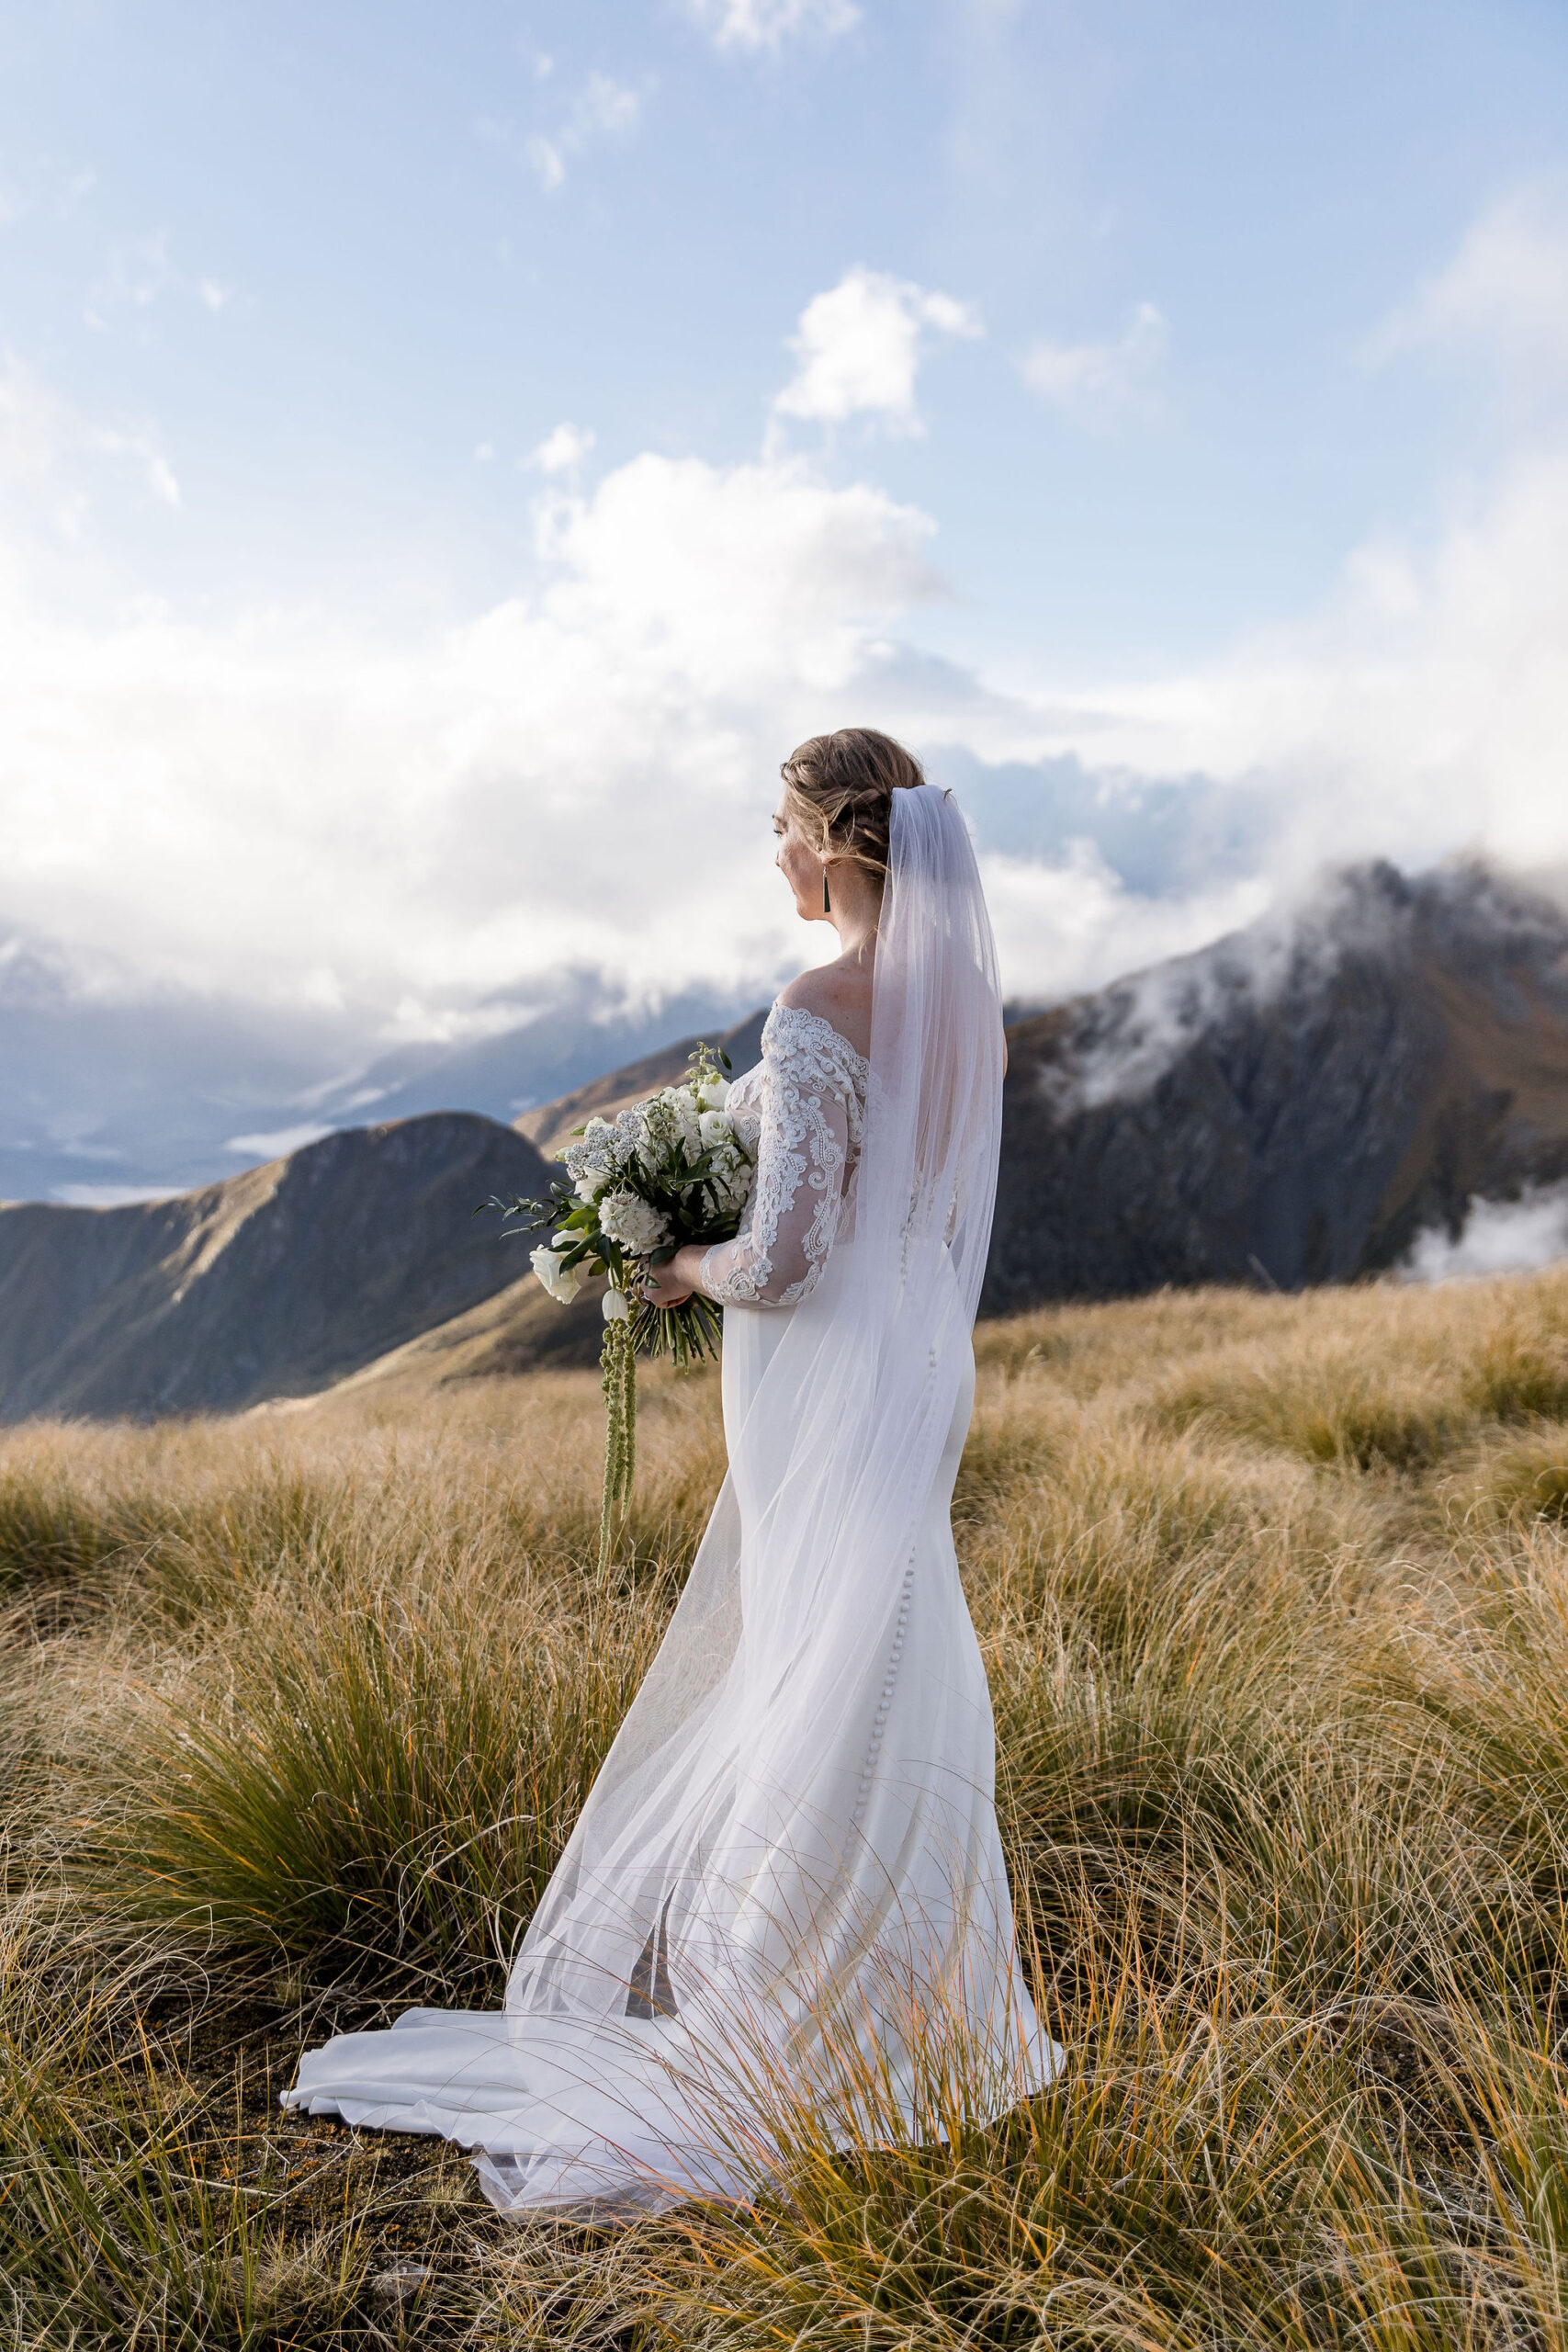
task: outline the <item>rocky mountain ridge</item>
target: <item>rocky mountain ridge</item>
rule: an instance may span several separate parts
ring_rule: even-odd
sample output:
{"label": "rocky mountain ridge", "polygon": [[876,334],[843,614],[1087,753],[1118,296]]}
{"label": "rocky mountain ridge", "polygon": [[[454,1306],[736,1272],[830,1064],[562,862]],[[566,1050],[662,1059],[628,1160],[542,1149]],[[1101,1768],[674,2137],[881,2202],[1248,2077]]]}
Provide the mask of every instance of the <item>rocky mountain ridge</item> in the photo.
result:
{"label": "rocky mountain ridge", "polygon": [[470,1114],[438,1114],[372,1128],[344,1131],[213,1186],[163,1201],[96,1210],[33,1203],[0,1205],[0,1419],[39,1414],[139,1416],[235,1410],[273,1396],[311,1394],[513,1283],[523,1268],[517,1244],[499,1245],[494,1220],[474,1220],[474,1204],[493,1193],[537,1193],[547,1179],[539,1152],[509,1127]]}
{"label": "rocky mountain ridge", "polygon": [[1381,863],[1338,875],[1309,902],[1226,939],[1011,1026],[1000,1176],[985,1311],[998,1312],[1043,1299],[1126,1295],[1169,1283],[1261,1281],[1285,1289],[1378,1272],[1397,1264],[1423,1228],[1459,1229],[1472,1197],[1498,1198],[1568,1177],[1568,915],[1551,899],[1472,864],[1411,879]]}
{"label": "rocky mountain ridge", "polygon": [[[1551,899],[1474,865],[1409,879],[1382,865],[1341,874],[1306,902],[1209,947],[1011,1023],[996,1226],[983,1312],[1211,1281],[1297,1285],[1370,1274],[1396,1264],[1423,1229],[1460,1227],[1470,1201],[1568,1180],[1568,915]],[[470,1211],[488,1193],[542,1191],[547,1157],[572,1128],[683,1074],[691,1037],[526,1113],[514,1127],[452,1112],[333,1135],[278,1161],[176,1199],[107,1210],[24,1204],[0,1207],[0,1416],[227,1411],[400,1367],[400,1377],[440,1381],[594,1358],[601,1323],[591,1295],[563,1313],[523,1273],[523,1250]],[[761,1012],[724,1035],[737,1069],[756,1058]]]}

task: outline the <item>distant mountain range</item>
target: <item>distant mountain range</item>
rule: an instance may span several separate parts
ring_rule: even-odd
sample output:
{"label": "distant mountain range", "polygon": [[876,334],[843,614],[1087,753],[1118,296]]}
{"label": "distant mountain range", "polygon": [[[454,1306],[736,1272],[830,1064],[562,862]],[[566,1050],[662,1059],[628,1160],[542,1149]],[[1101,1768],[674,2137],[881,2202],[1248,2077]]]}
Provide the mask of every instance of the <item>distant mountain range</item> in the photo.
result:
{"label": "distant mountain range", "polygon": [[984,1311],[999,1312],[1043,1299],[1128,1295],[1162,1285],[1257,1281],[1287,1289],[1392,1268],[1425,1227],[1459,1229],[1472,1196],[1494,1198],[1568,1176],[1568,917],[1555,902],[1473,864],[1411,880],[1382,863],[1338,875],[1305,906],[1011,1027],[1000,1177]]}
{"label": "distant mountain range", "polygon": [[729,1025],[747,1006],[706,991],[686,990],[654,1012],[616,1011],[594,975],[568,973],[532,1008],[486,1006],[486,1034],[468,1042],[405,1044],[367,1061],[348,1023],[328,1012],[310,1019],[220,1003],[83,1001],[62,978],[0,937],[0,1200],[51,1200],[101,1205],[205,1188],[347,1125],[402,1119],[458,1106],[502,1122],[666,1041],[674,1029],[713,1032]]}
{"label": "distant mountain range", "polygon": [[241,1408],[264,1398],[317,1391],[513,1283],[525,1264],[516,1241],[498,1241],[495,1219],[475,1220],[474,1205],[492,1193],[539,1193],[548,1177],[538,1151],[511,1128],[472,1114],[444,1114],[333,1135],[272,1163],[171,1200],[100,1210],[25,1203],[0,1207],[0,1419],[42,1414],[151,1416]]}
{"label": "distant mountain range", "polygon": [[[1550,899],[1474,865],[1410,880],[1382,865],[1341,874],[1306,904],[1201,951],[1011,1024],[996,1229],[983,1311],[1211,1281],[1300,1285],[1391,1267],[1427,1227],[1459,1227],[1469,1201],[1568,1178],[1568,917]],[[602,1324],[592,1296],[563,1313],[523,1273],[522,1246],[469,1213],[488,1194],[543,1190],[548,1157],[570,1128],[681,1075],[694,1039],[686,1038],[525,1113],[513,1126],[447,1111],[331,1136],[265,1166],[171,1200],[103,1210],[27,1203],[0,1206],[0,1418],[223,1411],[393,1374],[440,1380],[593,1358]],[[737,1069],[756,1059],[761,1012],[723,1035]]]}
{"label": "distant mountain range", "polygon": [[[122,995],[103,972],[87,987],[72,953],[0,920],[0,1198],[107,1204],[203,1188],[346,1125],[401,1119],[458,1106],[504,1123],[688,1032],[712,1035],[747,1013],[750,1000],[727,984],[689,983],[653,1006],[625,999],[618,978],[587,961],[464,1004],[458,1034],[372,1046],[366,1030],[372,1006],[198,994],[175,988]],[[1057,865],[1088,843],[1130,892],[1182,895],[1259,870],[1280,825],[1279,805],[1264,790],[1183,780],[1115,779],[1065,756],[1027,763],[986,763],[951,743],[939,752],[942,782],[954,787],[982,851]]]}

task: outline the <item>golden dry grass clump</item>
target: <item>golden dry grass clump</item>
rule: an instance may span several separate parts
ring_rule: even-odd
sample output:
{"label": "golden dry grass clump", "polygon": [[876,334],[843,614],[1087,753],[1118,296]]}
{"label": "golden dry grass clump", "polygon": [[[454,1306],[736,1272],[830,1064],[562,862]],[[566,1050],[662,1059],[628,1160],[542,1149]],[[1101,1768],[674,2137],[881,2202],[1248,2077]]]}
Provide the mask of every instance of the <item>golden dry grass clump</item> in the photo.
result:
{"label": "golden dry grass clump", "polygon": [[866,2093],[863,2145],[846,2152],[809,2112],[787,2117],[788,2177],[750,2211],[695,2209],[614,2235],[496,2219],[456,2152],[279,2114],[301,2043],[418,2000],[496,2001],[507,1956],[666,1620],[723,1468],[714,1374],[645,1379],[637,1506],[620,1569],[597,1581],[598,1382],[572,1373],[421,1386],[412,1374],[238,1419],[138,1429],[28,1425],[0,1440],[0,2346],[277,2346],[1027,2347],[1568,2347],[1568,1273],[1426,1290],[1379,1286],[1285,1298],[1209,1292],[1040,1313],[980,1329],[978,1403],[955,1506],[960,1554],[993,1685],[1003,1813],[1027,1968],[1071,2063],[1057,2087],[996,2125],[979,2124],[961,2049],[933,2050],[935,2126],[917,2140]]}

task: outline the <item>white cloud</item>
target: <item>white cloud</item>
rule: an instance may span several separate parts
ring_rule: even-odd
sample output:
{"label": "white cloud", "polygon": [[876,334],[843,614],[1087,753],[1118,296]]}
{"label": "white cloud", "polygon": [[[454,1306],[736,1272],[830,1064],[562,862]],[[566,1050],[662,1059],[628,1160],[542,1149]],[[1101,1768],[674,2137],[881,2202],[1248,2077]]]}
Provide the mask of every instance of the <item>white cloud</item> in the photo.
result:
{"label": "white cloud", "polygon": [[591,500],[566,499],[546,506],[539,526],[539,551],[561,574],[544,605],[552,622],[575,637],[614,641],[629,656],[657,662],[661,697],[682,681],[705,698],[788,693],[795,684],[833,686],[846,682],[867,659],[878,628],[931,593],[935,584],[923,555],[933,524],[865,482],[830,488],[805,461],[768,459],[725,469],[644,453],[604,479]]}
{"label": "white cloud", "polygon": [[1445,1229],[1434,1228],[1420,1234],[1399,1271],[1406,1280],[1430,1282],[1535,1270],[1568,1257],[1568,1184],[1529,1189],[1513,1203],[1472,1199],[1459,1237],[1451,1238]]}
{"label": "white cloud", "polygon": [[858,414],[876,416],[897,428],[913,432],[921,429],[915,405],[915,380],[927,342],[932,334],[974,338],[984,333],[975,306],[858,266],[848,270],[836,287],[813,298],[802,313],[790,346],[796,361],[796,374],[774,400],[777,415],[834,424]]}
{"label": "white cloud", "polygon": [[1424,557],[1389,547],[1364,549],[1324,613],[1181,675],[1068,696],[1042,677],[1006,691],[903,649],[908,616],[932,590],[930,519],[864,481],[833,484],[807,461],[772,457],[732,468],[643,454],[577,496],[545,493],[536,522],[541,583],[451,631],[396,645],[316,614],[273,613],[225,629],[148,607],[102,628],[51,621],[21,573],[0,590],[14,687],[0,710],[0,916],[22,914],[109,988],[190,988],[276,1006],[331,1005],[367,1039],[479,1035],[514,1018],[520,993],[573,967],[644,999],[699,978],[748,987],[817,946],[777,901],[765,835],[779,757],[804,734],[857,719],[999,762],[1073,749],[1093,767],[1168,775],[1198,772],[1271,797],[1280,832],[1254,871],[1152,899],[1128,888],[1087,843],[1049,860],[987,857],[985,867],[1010,990],[1066,992],[1195,945],[1256,914],[1271,892],[1322,859],[1382,853],[1418,862],[1468,842],[1530,865],[1566,855],[1568,457],[1533,460]]}
{"label": "white cloud", "polygon": [[1042,1001],[1103,986],[1122,974],[1192,950],[1253,921],[1264,911],[1271,894],[1268,879],[1255,875],[1182,896],[1155,899],[1129,889],[1089,841],[1078,841],[1059,865],[1016,857],[981,856],[980,865],[1009,993]]}
{"label": "white cloud", "polygon": [[[600,139],[626,136],[635,129],[640,118],[645,94],[596,71],[581,86],[561,120],[551,131],[533,134],[525,143],[524,154],[546,193],[553,193],[564,184],[570,161]],[[483,125],[487,136],[498,136],[496,125]]]}
{"label": "white cloud", "polygon": [[144,424],[97,425],[80,415],[24,362],[7,352],[0,368],[0,493],[7,493],[6,518],[13,538],[41,523],[68,537],[77,537],[91,504],[92,459],[129,460],[144,487],[159,503],[177,509],[181,503],[180,487],[154,431]]}
{"label": "white cloud", "polygon": [[229,1139],[223,1148],[230,1152],[264,1162],[281,1158],[321,1139],[332,1131],[331,1127],[314,1124],[302,1124],[270,1132],[238,1136]]}
{"label": "white cloud", "polygon": [[[1556,425],[1515,437],[1490,482],[1455,490],[1425,541],[1374,535],[1348,554],[1337,586],[1317,612],[1246,639],[1220,656],[1163,679],[1118,681],[1069,697],[1044,727],[1045,748],[1148,776],[1197,773],[1269,794],[1280,818],[1271,876],[1291,882],[1320,862],[1381,854],[1418,865],[1452,850],[1475,849],[1526,870],[1564,865],[1568,848],[1568,433]],[[1554,188],[1529,190],[1489,210],[1462,241],[1453,259],[1382,333],[1384,350],[1443,345],[1529,369],[1539,388],[1551,382],[1566,315],[1568,236]]]}
{"label": "white cloud", "polygon": [[1391,315],[1369,344],[1368,356],[1374,365],[1424,346],[1456,345],[1561,386],[1568,377],[1568,184],[1556,177],[1515,192],[1493,207],[1472,226],[1450,263]]}
{"label": "white cloud", "polygon": [[860,21],[861,10],[852,0],[690,0],[690,14],[705,29],[720,51],[778,52],[790,40],[804,36],[827,40],[845,33]]}
{"label": "white cloud", "polygon": [[562,421],[522,461],[525,467],[550,476],[573,474],[579,470],[594,446],[596,436],[591,428],[581,428],[570,422]]}
{"label": "white cloud", "polygon": [[553,193],[564,184],[566,174],[565,152],[561,141],[536,134],[527,141],[525,151],[527,159],[545,193]]}
{"label": "white cloud", "polygon": [[1137,304],[1121,338],[1113,343],[1057,344],[1040,337],[1030,345],[1019,365],[1026,385],[1077,423],[1091,425],[1112,424],[1152,407],[1153,383],[1165,358],[1168,338],[1166,320],[1156,305],[1147,301]]}
{"label": "white cloud", "polygon": [[[751,989],[818,945],[781,904],[766,835],[779,759],[804,734],[857,720],[995,763],[1072,752],[1095,775],[1206,778],[1271,811],[1248,865],[1140,896],[1088,844],[985,865],[1010,990],[1069,991],[1232,928],[1318,861],[1382,854],[1418,864],[1470,845],[1527,866],[1568,859],[1568,446],[1542,441],[1450,515],[1428,548],[1369,541],[1322,609],[1181,672],[1066,691],[1043,669],[990,679],[911,650],[911,615],[933,592],[931,516],[782,449],[728,467],[645,453],[578,491],[564,462],[543,482],[536,512],[537,578],[460,626],[395,638],[329,612],[271,610],[227,625],[129,602],[110,617],[61,616],[24,533],[0,546],[0,612],[9,681],[0,703],[0,914],[57,947],[78,987],[223,993],[272,1017],[313,1005],[350,1041],[484,1035],[575,970],[646,1001],[695,981]],[[51,503],[105,455],[92,430],[16,364],[0,375],[0,483]],[[847,365],[805,400],[809,413],[908,415],[926,295],[886,280],[900,322],[894,363]],[[834,341],[826,334],[803,356],[802,378]]]}
{"label": "white cloud", "polygon": [[928,518],[863,482],[836,487],[803,460],[764,459],[728,468],[644,454],[580,497],[546,493],[538,520],[540,585],[423,643],[390,642],[314,612],[273,612],[225,628],[144,605],[105,624],[55,617],[21,577],[0,572],[0,616],[16,689],[0,705],[0,917],[17,918],[112,989],[227,991],[265,1010],[328,1004],[367,1040],[477,1035],[517,1018],[518,995],[570,968],[597,970],[630,995],[665,995],[688,980],[772,975],[793,948],[797,928],[774,886],[767,830],[779,758],[825,717],[864,710],[900,615],[931,591]]}
{"label": "white cloud", "polygon": [[204,277],[198,281],[198,295],[205,307],[212,313],[217,314],[226,308],[232,299],[233,289],[212,277]]}
{"label": "white cloud", "polygon": [[584,137],[593,131],[614,134],[630,131],[638,120],[643,101],[640,93],[598,72],[590,76],[574,107],[573,121]]}
{"label": "white cloud", "polygon": [[1469,845],[1526,866],[1568,856],[1568,447],[1543,449],[1514,461],[1490,492],[1455,510],[1431,548],[1373,539],[1349,556],[1337,591],[1319,613],[1245,641],[1227,655],[1166,680],[1113,685],[1077,698],[1077,717],[1054,722],[1054,748],[1075,748],[1100,763],[1159,775],[1201,771],[1220,779],[1266,781],[1276,795],[1292,873],[1322,859],[1379,854],[1416,862]]}

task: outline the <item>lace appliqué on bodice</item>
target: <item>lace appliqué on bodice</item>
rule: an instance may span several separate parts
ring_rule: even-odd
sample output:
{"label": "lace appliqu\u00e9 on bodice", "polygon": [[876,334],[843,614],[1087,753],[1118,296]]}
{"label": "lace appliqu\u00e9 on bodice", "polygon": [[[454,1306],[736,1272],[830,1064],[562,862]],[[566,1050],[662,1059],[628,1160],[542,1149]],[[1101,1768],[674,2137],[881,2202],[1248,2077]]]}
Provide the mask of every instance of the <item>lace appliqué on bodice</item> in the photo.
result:
{"label": "lace appliqu\u00e9 on bodice", "polygon": [[756,1177],[736,1239],[709,1249],[701,1261],[701,1287],[714,1300],[749,1306],[790,1306],[806,1297],[820,1278],[851,1193],[861,1146],[868,1063],[825,1019],[804,1009],[774,1004],[762,1032],[762,1060],[733,1083],[726,1104],[756,1163]]}

